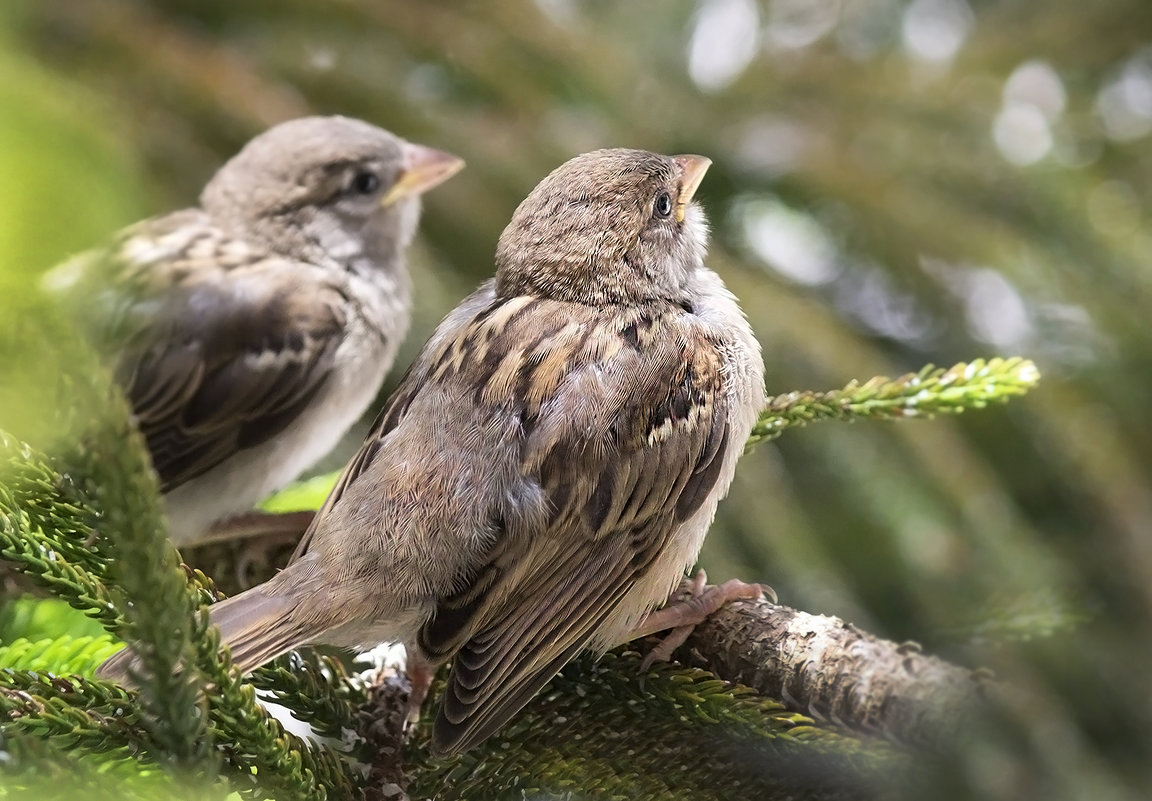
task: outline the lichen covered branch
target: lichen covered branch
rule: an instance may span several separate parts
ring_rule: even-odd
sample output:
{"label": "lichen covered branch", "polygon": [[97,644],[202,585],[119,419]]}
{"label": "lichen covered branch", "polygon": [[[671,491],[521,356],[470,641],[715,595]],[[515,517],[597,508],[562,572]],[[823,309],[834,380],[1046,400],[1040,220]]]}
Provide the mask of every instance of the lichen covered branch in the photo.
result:
{"label": "lichen covered branch", "polygon": [[849,730],[915,746],[938,750],[952,740],[996,688],[987,671],[966,669],[922,653],[917,643],[898,644],[875,637],[838,618],[807,613],[761,600],[730,604],[697,627],[677,656],[688,664],[709,670],[725,680],[741,683],[770,698],[780,699],[791,709]]}

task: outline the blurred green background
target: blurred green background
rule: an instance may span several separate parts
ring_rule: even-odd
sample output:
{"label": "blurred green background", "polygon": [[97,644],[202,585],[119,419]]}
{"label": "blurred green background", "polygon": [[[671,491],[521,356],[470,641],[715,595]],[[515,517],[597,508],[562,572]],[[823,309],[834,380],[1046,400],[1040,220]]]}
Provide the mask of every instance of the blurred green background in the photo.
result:
{"label": "blurred green background", "polygon": [[961,766],[958,786],[980,798],[1146,798],[1152,788],[1152,433],[1146,421],[1152,392],[1152,236],[1148,224],[1152,142],[1152,6],[1145,0],[633,0],[492,0],[484,2],[373,0],[183,0],[6,0],[0,6],[0,314],[15,314],[26,287],[45,269],[141,217],[193,203],[206,178],[250,137],[279,120],[312,113],[352,114],[466,158],[469,168],[427,198],[422,237],[412,257],[418,303],[413,332],[398,365],[408,361],[442,315],[491,271],[496,238],[518,202],[545,173],[576,152],[609,145],[706,154],[716,162],[698,194],[715,227],[710,261],[739,296],[763,345],[770,392],[831,388],[855,379],[991,355],[1031,356],[1046,377],[1038,390],[1009,406],[933,422],[816,426],[761,447],[744,461],[701,560],[714,580],[735,576],[772,583],[786,605],[839,616],[885,637],[916,640],[950,660],[992,667],[1015,688],[1004,736],[983,735]]}

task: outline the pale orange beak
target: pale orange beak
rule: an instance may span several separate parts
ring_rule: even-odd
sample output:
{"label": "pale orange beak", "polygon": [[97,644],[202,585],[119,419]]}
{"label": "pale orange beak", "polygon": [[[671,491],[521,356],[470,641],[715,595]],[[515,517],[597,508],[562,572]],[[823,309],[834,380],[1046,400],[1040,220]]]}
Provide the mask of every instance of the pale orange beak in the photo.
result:
{"label": "pale orange beak", "polygon": [[440,184],[464,167],[465,161],[448,152],[412,143],[403,143],[403,163],[400,176],[396,183],[381,199],[381,206],[388,206],[402,198],[421,194]]}
{"label": "pale orange beak", "polygon": [[675,205],[675,213],[677,222],[683,222],[685,212],[706,172],[712,163],[711,159],[698,155],[678,155],[671,158],[681,171],[680,193]]}

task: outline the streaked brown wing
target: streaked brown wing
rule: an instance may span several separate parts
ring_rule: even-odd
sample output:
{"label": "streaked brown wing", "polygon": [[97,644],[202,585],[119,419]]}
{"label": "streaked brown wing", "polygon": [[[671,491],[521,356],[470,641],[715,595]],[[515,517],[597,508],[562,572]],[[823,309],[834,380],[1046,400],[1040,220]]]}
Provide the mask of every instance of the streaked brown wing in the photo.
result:
{"label": "streaked brown wing", "polygon": [[541,330],[558,315],[525,313],[506,328],[505,337],[488,337],[489,352],[503,341],[535,344],[525,363],[535,376],[558,376],[552,391],[526,391],[526,385],[496,370],[478,396],[500,404],[533,397],[524,411],[523,472],[537,478],[554,512],[545,531],[503,530],[486,564],[455,597],[442,599],[435,617],[420,631],[419,646],[431,660],[457,655],[435,729],[436,744],[445,751],[463,750],[499,728],[576,653],[584,648],[614,612],[636,579],[645,574],[675,531],[706,499],[718,477],[728,427],[720,393],[719,355],[692,329],[683,311],[664,309],[616,319],[617,330],[596,329],[594,319],[553,331]]}
{"label": "streaked brown wing", "polygon": [[201,211],[188,210],[141,223],[127,230],[113,249],[78,260],[86,274],[68,299],[78,310],[77,317],[104,351],[115,355],[113,366],[148,444],[164,492],[190,480],[242,450],[258,445],[282,431],[309,403],[331,373],[335,353],[344,338],[345,299],[337,288],[321,284],[314,267],[250,251],[209,225]]}
{"label": "streaked brown wing", "polygon": [[336,351],[344,337],[343,297],[333,289],[290,294],[284,287],[265,287],[259,278],[240,279],[249,286],[200,286],[167,300],[163,328],[143,331],[136,341],[140,344],[122,351],[116,373],[130,401],[140,429],[146,439],[165,492],[201,474],[240,451],[261,444],[284,430],[306,407],[331,374]]}

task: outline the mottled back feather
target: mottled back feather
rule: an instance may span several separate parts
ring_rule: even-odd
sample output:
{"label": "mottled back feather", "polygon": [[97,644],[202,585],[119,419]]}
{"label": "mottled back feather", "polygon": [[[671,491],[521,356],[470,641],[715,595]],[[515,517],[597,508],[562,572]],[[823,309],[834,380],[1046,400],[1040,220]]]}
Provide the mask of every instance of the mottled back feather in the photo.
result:
{"label": "mottled back feather", "polygon": [[[333,506],[368,466],[391,431],[406,424],[405,411],[421,392],[466,390],[483,417],[518,419],[516,442],[521,474],[542,489],[549,511],[545,528],[529,530],[506,523],[502,508],[488,510],[495,530],[491,552],[460,584],[459,592],[438,599],[435,614],[418,635],[419,650],[434,663],[457,655],[448,689],[436,725],[436,744],[445,751],[467,748],[503,724],[575,653],[589,646],[637,579],[647,572],[679,525],[688,519],[713,491],[727,437],[728,408],[721,380],[720,354],[702,322],[676,303],[650,302],[624,311],[524,296],[480,305],[480,311],[426,347],[377,421],[375,429],[330,496],[325,508]],[[310,537],[305,537],[295,558],[308,552]],[[595,476],[594,482],[574,482],[571,476]],[[322,509],[312,531],[326,516]]]}

